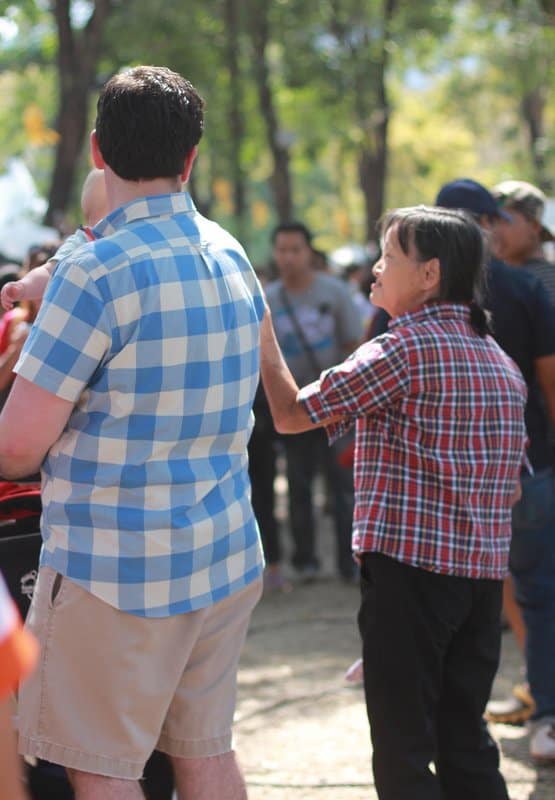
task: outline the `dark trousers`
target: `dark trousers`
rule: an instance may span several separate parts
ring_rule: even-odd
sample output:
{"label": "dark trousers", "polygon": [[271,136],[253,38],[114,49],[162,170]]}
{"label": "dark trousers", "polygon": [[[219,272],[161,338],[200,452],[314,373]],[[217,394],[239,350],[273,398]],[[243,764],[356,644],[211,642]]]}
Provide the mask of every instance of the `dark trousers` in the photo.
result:
{"label": "dark trousers", "polygon": [[337,460],[338,451],[336,446],[329,447],[324,429],[316,429],[302,433],[284,436],[283,440],[287,459],[287,474],[289,494],[289,512],[294,548],[292,560],[293,566],[298,569],[308,566],[318,566],[318,559],[316,553],[316,541],[313,496],[314,479],[318,471],[325,471],[332,497],[334,523],[336,542],[336,562],[338,570],[345,577],[351,576],[354,570],[351,545],[354,489],[352,469],[342,467]]}
{"label": "dark trousers", "polygon": [[[361,606],[359,614],[359,627],[363,641],[365,694],[373,747],[373,766],[376,789],[381,800],[508,800],[507,790],[499,769],[499,755],[496,745],[489,735],[483,716],[499,661],[502,585],[500,581],[478,580],[441,575],[405,565],[378,553],[363,555],[361,567]],[[433,761],[436,775],[429,768]]]}
{"label": "dark trousers", "polygon": [[278,564],[281,560],[281,550],[278,525],[275,514],[275,501],[274,482],[276,475],[276,435],[270,420],[266,425],[259,425],[254,428],[248,445],[249,463],[249,473],[251,484],[251,499],[253,508],[259,527],[265,558],[267,564]]}

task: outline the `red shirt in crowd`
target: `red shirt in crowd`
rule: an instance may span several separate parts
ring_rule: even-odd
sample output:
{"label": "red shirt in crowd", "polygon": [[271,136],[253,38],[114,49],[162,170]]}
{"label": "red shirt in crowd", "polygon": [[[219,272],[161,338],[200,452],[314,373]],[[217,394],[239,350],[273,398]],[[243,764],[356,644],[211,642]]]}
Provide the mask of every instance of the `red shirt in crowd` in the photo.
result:
{"label": "red shirt in crowd", "polygon": [[347,361],[322,373],[319,380],[302,389],[299,395],[313,423],[344,415],[345,421],[327,428],[331,441],[355,424],[356,436],[354,467],[355,505],[352,546],[355,552],[380,552],[404,563],[440,573],[477,578],[500,579],[506,575],[511,531],[511,500],[523,463],[526,438],[524,415],[527,388],[517,367],[491,337],[481,338],[471,327],[468,306],[436,301],[391,320],[388,332],[361,346]]}

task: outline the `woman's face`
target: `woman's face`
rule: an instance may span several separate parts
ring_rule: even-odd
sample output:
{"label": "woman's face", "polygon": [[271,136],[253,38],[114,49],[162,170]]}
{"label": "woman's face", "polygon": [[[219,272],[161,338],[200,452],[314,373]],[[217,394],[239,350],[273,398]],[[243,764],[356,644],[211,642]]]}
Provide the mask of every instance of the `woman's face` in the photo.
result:
{"label": "woman's face", "polygon": [[[413,243],[410,244],[409,253],[405,254],[399,242],[397,232],[397,224],[387,230],[383,243],[382,256],[374,266],[372,271],[376,279],[372,286],[370,297],[373,304],[386,310],[392,318],[413,310],[432,297],[434,293],[430,293],[430,277],[427,273],[427,266],[432,262],[418,262]],[[438,272],[437,291],[439,290],[439,274]]]}

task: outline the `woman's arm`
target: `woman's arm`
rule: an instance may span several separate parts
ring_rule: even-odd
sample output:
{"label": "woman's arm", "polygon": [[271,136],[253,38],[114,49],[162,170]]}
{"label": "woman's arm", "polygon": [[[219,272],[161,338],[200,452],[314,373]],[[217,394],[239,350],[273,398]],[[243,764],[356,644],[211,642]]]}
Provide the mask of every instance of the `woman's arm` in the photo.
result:
{"label": "woman's arm", "polygon": [[261,348],[261,372],[264,388],[270,407],[276,430],[281,433],[297,433],[338,422],[342,417],[334,417],[317,424],[313,423],[303,405],[298,399],[299,388],[284,359],[278,344],[271,319],[271,313],[267,307],[261,326],[260,338]]}

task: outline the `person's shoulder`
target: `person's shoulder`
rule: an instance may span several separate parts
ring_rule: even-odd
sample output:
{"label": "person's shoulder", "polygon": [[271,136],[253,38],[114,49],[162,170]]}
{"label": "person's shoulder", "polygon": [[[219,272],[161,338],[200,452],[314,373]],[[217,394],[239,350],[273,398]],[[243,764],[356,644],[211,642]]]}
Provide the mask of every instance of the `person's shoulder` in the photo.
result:
{"label": "person's shoulder", "polygon": [[522,300],[536,296],[545,292],[543,284],[539,277],[529,270],[524,268],[511,266],[497,259],[492,259],[488,266],[488,287],[489,291],[505,290],[505,292],[512,294]]}
{"label": "person's shoulder", "polygon": [[418,333],[413,330],[410,325],[406,325],[391,329],[381,333],[362,343],[359,348],[362,351],[375,353],[379,351],[387,355],[391,355],[395,352],[401,352],[406,353],[409,348],[413,345],[414,340],[418,340]]}
{"label": "person's shoulder", "polygon": [[553,270],[555,273],[555,263],[551,261],[546,258],[539,257],[537,258],[533,258],[524,263],[523,266],[526,269],[532,269],[536,268],[547,269]]}
{"label": "person's shoulder", "polygon": [[344,281],[326,272],[319,271],[315,273],[315,284],[319,286],[324,287],[332,291],[349,292],[348,287]]}
{"label": "person's shoulder", "polygon": [[194,216],[194,220],[197,226],[200,239],[201,245],[230,252],[235,256],[239,255],[243,260],[248,262],[248,257],[244,248],[237,238],[219,223],[204,216],[197,211]]}
{"label": "person's shoulder", "polygon": [[264,290],[267,297],[273,299],[277,297],[280,293],[283,287],[282,281],[278,279],[272,281],[265,285]]}
{"label": "person's shoulder", "polygon": [[328,273],[322,272],[317,272],[312,287],[315,296],[319,298],[325,298],[326,302],[330,302],[338,311],[342,309],[344,313],[350,313],[351,307],[354,313],[359,314],[358,310],[349,287],[344,281]]}

